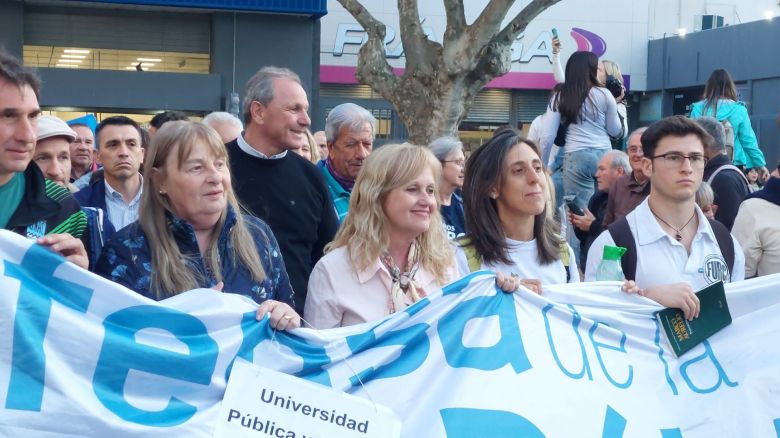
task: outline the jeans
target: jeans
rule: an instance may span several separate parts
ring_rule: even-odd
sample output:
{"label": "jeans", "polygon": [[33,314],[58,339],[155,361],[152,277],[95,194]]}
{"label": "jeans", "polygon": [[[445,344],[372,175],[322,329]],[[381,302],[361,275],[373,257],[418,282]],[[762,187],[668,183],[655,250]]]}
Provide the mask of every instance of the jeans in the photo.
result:
{"label": "jeans", "polygon": [[561,148],[556,156],[550,169],[552,174],[551,178],[554,184],[556,203],[556,211],[563,203],[564,190],[563,185],[563,166],[565,154],[565,150]]}
{"label": "jeans", "polygon": [[564,163],[563,176],[564,194],[568,196],[574,196],[574,201],[583,211],[597,188],[597,183],[595,177],[599,162],[604,154],[611,149],[599,149],[589,148],[574,151],[565,154]]}
{"label": "jeans", "polygon": [[[566,153],[564,158],[563,175],[564,196],[573,197],[574,203],[584,211],[588,204],[590,199],[597,189],[597,182],[595,179],[595,174],[602,156],[607,153],[610,149],[597,149],[589,148]],[[575,256],[579,267],[580,261],[580,242],[574,233],[571,226],[566,219],[567,231],[567,241],[574,251]],[[580,266],[580,269],[585,269]]]}

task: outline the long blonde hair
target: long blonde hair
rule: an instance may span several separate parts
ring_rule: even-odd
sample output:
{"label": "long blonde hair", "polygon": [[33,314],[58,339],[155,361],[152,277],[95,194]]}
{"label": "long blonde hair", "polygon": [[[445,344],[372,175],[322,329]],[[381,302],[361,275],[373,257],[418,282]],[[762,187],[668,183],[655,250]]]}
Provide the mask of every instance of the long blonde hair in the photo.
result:
{"label": "long blonde hair", "polygon": [[[144,168],[144,189],[140,202],[139,225],[148,237],[155,236],[157,241],[150,245],[152,264],[152,275],[150,288],[160,300],[200,286],[197,274],[187,267],[187,258],[181,253],[170,228],[166,212],[174,212],[167,196],[160,193],[159,185],[160,179],[156,174],[164,175],[166,162],[170,159],[175,159],[179,167],[191,153],[195,143],[200,142],[206,144],[213,156],[227,159],[227,150],[215,130],[201,123],[188,121],[175,121],[164,124],[156,134],[146,152]],[[252,235],[242,217],[240,207],[231,185],[223,187],[226,192],[228,205],[236,212],[236,222],[230,231],[229,239],[236,256],[232,257],[234,263],[240,262],[257,282],[263,281],[265,274],[254,242],[257,237]],[[215,235],[203,257],[208,268],[219,282],[223,280],[220,264],[220,257],[218,245],[219,238]],[[227,207],[214,227],[218,234],[224,224],[227,216]]]}
{"label": "long blonde hair", "polygon": [[607,75],[611,75],[617,79],[622,85],[626,85],[624,83],[624,79],[618,64],[616,62],[608,60],[601,60],[604,70]]}
{"label": "long blonde hair", "polygon": [[321,159],[320,155],[319,148],[310,130],[306,128],[305,134],[306,140],[308,143],[310,148],[310,152],[309,157],[303,157],[309,159],[313,164],[317,164]]}
{"label": "long blonde hair", "polygon": [[[378,258],[382,252],[388,248],[389,242],[387,217],[383,209],[383,203],[389,193],[415,179],[426,169],[431,169],[434,178],[435,192],[438,198],[438,183],[441,172],[441,165],[432,153],[426,148],[409,144],[396,144],[381,146],[367,158],[356,182],[350,197],[349,212],[333,241],[325,247],[327,251],[341,247],[346,247],[349,253],[351,263],[356,272],[364,270]],[[449,269],[453,264],[454,256],[444,232],[441,216],[437,207],[432,214],[429,229],[418,237],[420,266],[433,274],[439,284],[443,285],[453,279],[448,278]]]}

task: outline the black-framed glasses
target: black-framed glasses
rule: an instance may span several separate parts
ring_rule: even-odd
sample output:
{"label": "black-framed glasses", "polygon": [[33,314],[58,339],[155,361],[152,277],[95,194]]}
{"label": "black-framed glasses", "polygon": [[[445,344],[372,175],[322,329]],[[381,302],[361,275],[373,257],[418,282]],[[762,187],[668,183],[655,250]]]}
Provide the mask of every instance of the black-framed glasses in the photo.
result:
{"label": "black-framed glasses", "polygon": [[453,163],[457,165],[458,166],[464,166],[466,161],[465,159],[458,159],[454,160],[443,160],[440,162],[445,163]]}
{"label": "black-framed glasses", "polygon": [[669,153],[654,156],[650,159],[656,159],[661,158],[666,166],[672,168],[681,166],[686,158],[690,161],[691,167],[698,168],[703,168],[707,162],[707,158],[702,154],[698,153],[694,153],[687,155],[682,154],[678,152],[667,152]]}

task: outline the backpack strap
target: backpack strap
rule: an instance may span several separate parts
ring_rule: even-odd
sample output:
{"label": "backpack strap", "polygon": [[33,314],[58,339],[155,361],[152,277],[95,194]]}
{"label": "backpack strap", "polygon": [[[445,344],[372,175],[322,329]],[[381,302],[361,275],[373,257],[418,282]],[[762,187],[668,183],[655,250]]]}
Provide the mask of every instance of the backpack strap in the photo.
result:
{"label": "backpack strap", "polygon": [[725,226],[716,220],[708,219],[709,222],[715,236],[722,255],[726,262],[729,272],[729,276],[731,277],[735,261],[735,246],[731,234]]}
{"label": "backpack strap", "polygon": [[728,164],[719,167],[714,171],[712,175],[708,178],[707,183],[711,185],[715,178],[717,174],[724,170],[732,170],[738,173],[742,178],[745,184],[749,186],[749,183],[744,173],[737,167],[732,164]]}
{"label": "backpack strap", "polygon": [[463,249],[466,256],[469,269],[472,273],[480,270],[481,266],[481,258],[478,254],[475,247],[468,236],[461,236],[455,240],[456,244]]}
{"label": "backpack strap", "polygon": [[627,280],[636,280],[637,254],[636,242],[632,233],[626,217],[624,217],[612,223],[607,229],[616,245],[628,249],[621,259],[621,265],[624,275]]}
{"label": "backpack strap", "polygon": [[566,283],[570,282],[571,278],[570,265],[571,267],[571,261],[569,249],[567,242],[562,239],[559,245],[559,250],[560,258],[564,266],[566,274]]}

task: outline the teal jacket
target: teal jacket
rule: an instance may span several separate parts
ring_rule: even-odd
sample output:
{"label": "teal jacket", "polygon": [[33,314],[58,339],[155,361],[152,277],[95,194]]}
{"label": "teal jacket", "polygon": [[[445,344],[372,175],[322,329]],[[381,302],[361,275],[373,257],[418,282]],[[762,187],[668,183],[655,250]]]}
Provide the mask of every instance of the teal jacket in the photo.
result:
{"label": "teal jacket", "polygon": [[[740,166],[744,166],[748,168],[762,167],[766,164],[763,152],[759,148],[755,133],[752,128],[748,114],[744,103],[721,99],[718,102],[717,109],[717,113],[714,117],[719,121],[728,120],[732,126],[734,131],[734,145],[733,164]],[[693,104],[690,116],[693,119],[705,116],[713,117],[712,109],[708,108],[704,112],[704,107],[705,101],[702,100]]]}

